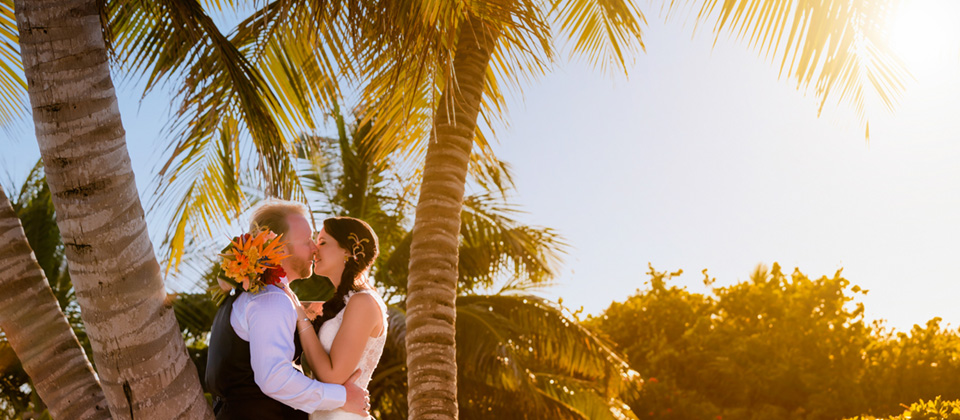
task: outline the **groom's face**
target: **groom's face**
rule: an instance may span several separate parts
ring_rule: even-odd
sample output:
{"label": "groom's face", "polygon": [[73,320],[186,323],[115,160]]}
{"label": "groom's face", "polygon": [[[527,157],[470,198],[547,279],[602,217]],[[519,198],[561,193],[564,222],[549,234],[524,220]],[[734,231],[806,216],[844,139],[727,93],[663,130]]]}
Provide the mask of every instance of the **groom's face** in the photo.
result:
{"label": "groom's face", "polygon": [[284,237],[289,257],[283,261],[283,266],[288,275],[291,280],[305,278],[310,276],[312,272],[311,261],[316,250],[316,246],[312,239],[312,230],[310,224],[304,216],[299,214],[288,215],[289,230]]}

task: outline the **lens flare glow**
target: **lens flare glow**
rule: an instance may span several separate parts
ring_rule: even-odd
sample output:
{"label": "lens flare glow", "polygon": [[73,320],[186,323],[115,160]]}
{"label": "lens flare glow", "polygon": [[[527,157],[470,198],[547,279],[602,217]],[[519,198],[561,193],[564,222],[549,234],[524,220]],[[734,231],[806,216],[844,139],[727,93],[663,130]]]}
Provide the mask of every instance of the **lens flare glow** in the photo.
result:
{"label": "lens flare glow", "polygon": [[947,77],[948,69],[955,67],[960,60],[960,26],[956,22],[956,17],[960,15],[960,0],[902,0],[898,9],[892,16],[890,31],[892,48],[903,61],[909,71],[917,78],[938,78]]}

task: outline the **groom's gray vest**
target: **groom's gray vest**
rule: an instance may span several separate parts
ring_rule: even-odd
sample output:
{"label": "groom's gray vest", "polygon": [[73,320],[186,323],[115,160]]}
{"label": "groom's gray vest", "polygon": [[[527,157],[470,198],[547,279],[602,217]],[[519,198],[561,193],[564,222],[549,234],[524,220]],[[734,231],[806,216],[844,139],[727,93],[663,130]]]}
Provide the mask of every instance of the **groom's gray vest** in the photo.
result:
{"label": "groom's gray vest", "polygon": [[[250,345],[236,334],[230,322],[233,303],[242,291],[238,289],[233,296],[228,296],[218,310],[212,325],[205,376],[206,387],[214,397],[214,411],[218,420],[284,420],[289,419],[304,420],[308,419],[308,414],[272,399],[264,394],[254,380],[254,375],[250,361]],[[299,359],[302,351],[299,336],[295,332],[294,339],[295,349],[294,362]]]}

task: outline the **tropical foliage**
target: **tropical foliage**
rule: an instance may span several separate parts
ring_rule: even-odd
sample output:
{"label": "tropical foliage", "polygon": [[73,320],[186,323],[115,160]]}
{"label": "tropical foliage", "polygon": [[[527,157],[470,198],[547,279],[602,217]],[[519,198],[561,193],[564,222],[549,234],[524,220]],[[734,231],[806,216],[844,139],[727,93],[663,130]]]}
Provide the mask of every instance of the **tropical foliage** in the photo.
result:
{"label": "tropical foliage", "polygon": [[[500,183],[505,170],[490,152],[489,143],[476,119],[496,120],[503,104],[503,93],[524,78],[544,73],[554,56],[550,43],[556,34],[572,41],[574,53],[583,54],[600,67],[609,64],[625,67],[631,52],[642,48],[640,28],[644,16],[629,2],[546,4],[521,2],[464,4],[457,8],[438,3],[421,5],[354,2],[333,7],[324,2],[272,2],[255,11],[227,37],[220,32],[204,8],[237,8],[235,2],[103,2],[99,10],[108,47],[116,61],[147,81],[147,91],[174,79],[179,105],[176,120],[169,125],[175,139],[160,177],[158,209],[173,208],[168,241],[172,264],[178,262],[191,234],[212,232],[210,227],[239,214],[249,202],[243,187],[255,186],[269,196],[305,198],[309,193],[298,177],[294,153],[317,154],[296,140],[299,133],[315,128],[319,113],[330,110],[341,95],[335,75],[367,82],[362,88],[364,115],[373,131],[400,144],[394,152],[420,162],[430,133],[459,141],[464,163],[477,150],[470,168],[484,182]],[[726,2],[704,1],[697,19],[717,22],[717,31],[730,28],[773,57],[782,57],[781,70],[804,87],[815,80],[815,91],[824,102],[832,93],[861,105],[866,81],[876,87],[888,105],[899,86],[899,76],[877,39],[878,11],[888,10],[883,2],[764,2],[743,0]],[[512,220],[490,216],[505,208],[495,198],[477,196],[465,217],[458,204],[439,219],[452,247],[441,253],[452,258],[448,289],[437,293],[456,296],[456,274],[473,286],[488,287],[504,271],[533,282],[549,278],[549,254],[538,254],[537,245],[555,239],[541,230],[486,229]],[[4,2],[3,35],[12,43],[5,43],[0,88],[11,99],[25,85],[17,72],[16,32],[10,2]],[[408,293],[402,280],[426,271],[415,263],[389,269],[397,296]],[[425,196],[461,203],[462,187],[451,193],[424,187]],[[416,248],[423,235],[414,235],[412,255],[398,257],[399,262],[433,257]],[[474,259],[456,258],[456,250],[473,244]],[[429,172],[438,165],[425,164],[424,178],[434,182],[444,176]],[[16,101],[3,101],[0,118],[15,115],[6,108]],[[447,305],[456,313],[452,298],[426,311]],[[511,235],[507,241],[486,242],[497,236]],[[465,178],[461,172],[453,177],[462,185]],[[88,284],[77,274],[78,287]],[[471,49],[476,40],[486,46]],[[409,248],[399,241],[396,249]],[[383,157],[383,148],[372,153]]]}
{"label": "tropical foliage", "polygon": [[[900,414],[882,418],[882,420],[960,420],[960,401],[948,401],[942,400],[939,396],[934,399],[925,401],[921,399],[920,401],[914,403],[909,406],[904,405],[902,406],[907,409]],[[868,416],[858,416],[845,420],[878,420],[878,417]]]}
{"label": "tropical foliage", "polygon": [[[550,413],[551,418],[573,419],[596,418],[632,418],[632,414],[616,396],[627,393],[639,378],[617,354],[553,303],[524,293],[527,289],[547,284],[554,274],[565,245],[553,230],[522,225],[512,218],[513,209],[497,194],[482,194],[472,197],[463,214],[461,256],[472,263],[461,265],[461,296],[456,310],[463,321],[457,335],[469,350],[458,353],[459,376],[462,418],[486,418],[493,414],[517,418],[540,418],[542,413]],[[391,148],[369,130],[370,124],[358,118],[348,125],[342,116],[333,116],[339,129],[337,138],[307,137],[302,142],[323,152],[323,161],[298,160],[314,208],[324,209],[323,216],[348,215],[367,219],[379,236],[382,253],[371,275],[391,303],[388,344],[370,385],[375,418],[407,418],[406,354],[404,348],[406,329],[403,300],[410,234],[405,212],[411,205],[404,195],[416,186],[417,178],[402,176],[394,160],[368,152],[373,148]],[[199,365],[206,357],[205,336],[213,317],[214,307],[203,301],[204,295],[180,294],[173,303],[191,353]],[[292,284],[303,300],[325,300],[334,292],[328,280],[317,277]],[[204,287],[213,286],[215,270],[207,269]],[[503,286],[499,293],[490,294],[498,284]]]}
{"label": "tropical foliage", "polygon": [[[714,288],[710,294],[694,293],[668,283],[677,273],[650,271],[649,286],[623,302],[614,303],[601,314],[584,322],[614,343],[624,353],[631,367],[647,377],[646,385],[629,405],[640,418],[684,419],[833,419],[865,414],[884,416],[899,412],[903,403],[942,396],[946,399],[960,399],[958,379],[960,340],[959,330],[940,328],[940,319],[933,319],[924,327],[916,326],[909,332],[892,333],[880,323],[867,324],[864,320],[864,306],[854,298],[867,292],[836,273],[833,277],[809,278],[798,270],[788,275],[775,263],[771,269],[757,268],[748,281],[731,286]],[[715,280],[704,274],[704,283],[711,286]]]}
{"label": "tropical foliage", "polygon": [[[364,80],[359,89],[368,117],[377,122],[373,129],[402,144],[405,154],[423,154],[425,141],[434,149],[426,157],[417,220],[413,230],[408,281],[419,285],[410,292],[411,326],[415,326],[409,341],[425,351],[420,359],[423,372],[453,372],[455,346],[431,343],[454,343],[455,300],[459,259],[456,252],[467,161],[476,148],[486,167],[494,167],[487,136],[477,117],[488,123],[501,117],[505,90],[518,88],[519,81],[545,73],[554,58],[554,38],[571,40],[572,51],[602,68],[613,65],[627,70],[627,62],[643,45],[641,30],[645,17],[632,2],[571,2],[552,4],[533,2],[466,3],[457,7],[445,4],[351,2],[331,7],[322,2],[270,2],[241,23],[230,39],[218,33],[202,9],[182,5],[146,7],[137,2],[142,12],[119,16],[148,16],[132,20],[131,43],[139,68],[153,80],[183,67],[190,70],[179,90],[182,100],[175,131],[177,141],[162,172],[160,207],[166,202],[175,206],[166,240],[173,265],[179,262],[188,234],[210,233],[210,225],[236,216],[244,205],[242,185],[262,184],[269,195],[298,198],[304,192],[287,155],[295,146],[291,134],[314,128],[314,109],[327,110],[338,96],[336,71],[349,80]],[[703,1],[697,13],[698,22],[714,22],[717,35],[727,28],[780,62],[781,72],[807,88],[812,81],[823,105],[832,96],[855,103],[862,117],[865,87],[874,88],[889,107],[901,86],[902,76],[882,43],[883,12],[893,9],[884,2],[771,2],[745,1]],[[455,376],[413,375],[438,385],[454,383]],[[444,412],[455,415],[455,388],[448,385],[444,401],[454,401]],[[244,159],[241,145],[245,140],[258,154]],[[164,59],[149,63],[147,51],[161,53]],[[243,171],[256,162],[257,171]]]}

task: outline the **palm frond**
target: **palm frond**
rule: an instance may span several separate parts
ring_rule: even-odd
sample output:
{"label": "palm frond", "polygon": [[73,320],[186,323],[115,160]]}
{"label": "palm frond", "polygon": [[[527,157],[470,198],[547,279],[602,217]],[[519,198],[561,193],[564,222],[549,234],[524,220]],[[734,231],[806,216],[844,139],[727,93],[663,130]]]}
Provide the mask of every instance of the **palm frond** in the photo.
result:
{"label": "palm frond", "polygon": [[[468,175],[472,182],[476,183],[482,190],[491,192],[495,191],[499,192],[500,199],[508,199],[508,192],[514,189],[515,185],[510,164],[498,158],[491,152],[479,156],[471,161],[468,168]],[[482,135],[478,130],[477,137],[479,139]],[[473,155],[479,155],[475,151]]]}
{"label": "palm frond", "polygon": [[0,5],[0,125],[6,126],[23,116],[27,110],[25,101],[27,86],[23,72],[23,65],[20,57],[18,29],[14,13],[13,0],[1,0]]}
{"label": "palm frond", "polygon": [[[629,369],[620,357],[590,332],[566,316],[554,305],[537,297],[504,295],[459,297],[457,301],[458,391],[462,418],[489,418],[497,416],[506,418],[611,419],[631,419],[636,418],[619,398],[635,386],[637,374]],[[405,318],[400,308],[391,308],[387,343],[381,361],[370,385],[371,396],[381,414],[394,413],[406,395],[402,379],[399,383],[390,381],[403,375]],[[397,418],[386,415],[380,418]]]}
{"label": "palm frond", "polygon": [[717,37],[725,31],[746,42],[772,61],[779,61],[780,74],[796,81],[798,89],[807,89],[812,83],[822,109],[827,100],[835,96],[838,102],[851,102],[861,120],[865,121],[865,95],[871,91],[877,94],[885,107],[892,110],[902,93],[907,73],[887,45],[888,34],[885,24],[899,0],[871,0],[844,2],[832,1],[824,2],[793,0],[731,0],[720,3],[716,0],[703,1],[697,13],[698,22],[714,22],[713,29]]}
{"label": "palm frond", "polygon": [[236,218],[249,204],[240,187],[240,175],[238,171],[240,158],[234,139],[238,134],[235,120],[225,117],[219,129],[219,140],[211,142],[206,139],[192,145],[190,150],[184,151],[186,158],[179,162],[175,170],[180,176],[165,184],[159,185],[151,209],[161,208],[165,201],[162,197],[176,196],[181,198],[172,211],[171,225],[168,229],[163,244],[162,258],[166,263],[166,271],[178,267],[185,251],[187,242],[195,238],[211,236],[215,230],[222,228],[227,224],[222,217],[211,217],[211,215],[227,215]]}
{"label": "palm frond", "polygon": [[[522,1],[505,3],[510,7],[505,7],[496,15],[487,17],[488,23],[499,28],[498,43],[492,54],[484,79],[484,85],[480,108],[480,115],[475,134],[474,162],[487,167],[495,166],[498,161],[493,152],[492,145],[499,127],[507,125],[508,115],[506,107],[507,95],[522,95],[521,85],[527,84],[546,73],[553,63],[554,55],[550,26],[540,4]],[[471,169],[471,173],[475,176],[488,175]],[[478,166],[471,162],[471,168]]]}
{"label": "palm frond", "polygon": [[520,211],[489,195],[470,195],[464,201],[464,210],[461,217],[460,277],[461,283],[486,287],[490,287],[498,276],[508,275],[514,278],[523,279],[525,283],[536,284],[547,282],[555,277],[567,245],[559,234],[549,228],[532,227],[518,223],[512,216]]}
{"label": "palm frond", "polygon": [[173,310],[182,333],[188,342],[205,343],[217,311],[217,306],[207,293],[202,292],[200,293],[180,293],[176,295],[172,303]]}
{"label": "palm frond", "polygon": [[[176,83],[179,104],[174,121],[169,124],[169,133],[177,141],[168,149],[169,155],[156,180],[158,193],[165,189],[164,185],[187,175],[180,172],[196,165],[190,160],[202,157],[196,151],[222,132],[220,126],[223,119],[236,120],[236,136],[228,140],[237,144],[226,147],[246,156],[255,151],[257,159],[237,159],[238,164],[257,169],[248,173],[259,176],[256,182],[268,195],[304,201],[305,195],[296,173],[294,143],[301,133],[315,128],[314,111],[328,104],[338,89],[332,76],[339,67],[330,64],[329,51],[345,48],[336,33],[325,26],[327,15],[283,1],[271,2],[241,23],[230,39],[222,34],[197,0],[179,0],[161,3],[137,1],[116,3],[111,14],[120,54],[127,57],[132,74],[146,79],[146,92],[164,84]],[[180,209],[168,235],[171,255],[181,254],[186,224],[209,224],[211,220],[225,220],[234,214],[235,206],[199,205],[205,202],[236,202],[233,196],[241,196],[239,177],[225,183],[225,188],[205,191],[195,188],[178,188],[183,194],[220,193],[220,197],[157,195],[157,207],[178,201]],[[293,31],[281,29],[289,22]],[[180,258],[171,258],[175,266]],[[247,141],[250,148],[239,146]]]}
{"label": "palm frond", "polygon": [[311,201],[311,207],[313,211],[325,214],[338,214],[335,204],[338,187],[339,169],[337,139],[318,136],[304,136],[298,143],[298,158],[304,162],[298,173]]}
{"label": "palm frond", "polygon": [[358,66],[360,72],[368,77],[368,81],[362,89],[360,107],[367,111],[363,117],[375,122],[372,129],[386,138],[393,139],[400,144],[398,151],[402,160],[420,161],[426,149],[425,145],[433,127],[434,112],[438,104],[444,76],[443,65],[451,60],[450,51],[441,47],[445,41],[439,33],[415,33],[409,34],[397,34],[399,40],[414,40],[408,43],[395,41],[383,45],[375,43],[381,38],[363,39],[359,45],[361,62]]}
{"label": "palm frond", "polygon": [[[466,11],[450,10],[438,4],[429,3],[412,6],[403,3],[396,19],[384,10],[394,26],[405,29],[387,29],[392,35],[389,40],[375,34],[359,43],[362,64],[358,70],[370,77],[362,92],[362,109],[377,110],[367,116],[376,122],[372,128],[384,137],[401,143],[397,151],[405,161],[421,163],[424,159],[426,144],[432,133],[435,111],[441,107],[450,105],[440,103],[441,92],[456,78],[451,72],[457,28]],[[499,163],[491,149],[497,126],[505,123],[505,92],[519,93],[521,84],[545,73],[553,57],[548,23],[539,6],[528,2],[490,2],[467,5],[469,12],[481,15],[502,34],[486,74],[481,109],[484,124],[478,124],[475,136],[475,148],[471,158],[471,175],[486,185],[497,185],[502,191],[510,187],[510,179],[500,170],[495,170]],[[449,27],[423,27],[422,22],[410,21],[418,17],[432,21],[441,21]],[[373,19],[382,24],[381,19]]]}
{"label": "palm frond", "polygon": [[[340,94],[339,83],[354,79],[353,57],[347,52],[351,49],[344,25],[345,18],[340,11],[340,3],[274,1],[241,22],[231,40],[249,58],[277,101],[274,113],[285,129],[315,129],[315,112],[335,109],[337,98]],[[297,136],[297,132],[285,132],[287,136]]]}
{"label": "palm frond", "polygon": [[[338,135],[337,139],[307,136],[302,141],[304,152],[303,157],[310,157],[304,170],[300,172],[310,190],[321,194],[323,202],[314,202],[313,206],[327,209],[326,214],[349,216],[365,220],[377,233],[379,239],[381,254],[389,254],[406,233],[404,226],[408,211],[412,206],[410,198],[419,178],[400,172],[392,154],[400,145],[374,131],[372,122],[363,118],[357,118],[354,123],[348,125],[344,116],[335,111],[333,115]],[[308,148],[321,157],[309,156]]]}
{"label": "palm frond", "polygon": [[[523,289],[527,287],[547,284],[556,274],[567,245],[559,234],[552,229],[528,226],[518,222],[511,216],[519,211],[504,202],[489,195],[472,195],[465,198],[461,219],[461,239],[459,253],[459,282],[458,289],[461,294],[468,294],[492,287],[496,281],[505,277],[509,278],[513,289]],[[409,261],[411,237],[409,232],[378,268],[375,279],[387,288],[405,292]]]}
{"label": "palm frond", "polygon": [[562,2],[555,2],[550,14],[560,22],[560,34],[567,37],[573,42],[572,53],[586,56],[591,64],[605,70],[608,65],[618,66],[625,74],[628,67],[627,60],[639,50],[645,49],[642,37],[642,25],[646,24],[645,17],[632,1],[626,0],[570,0]]}

